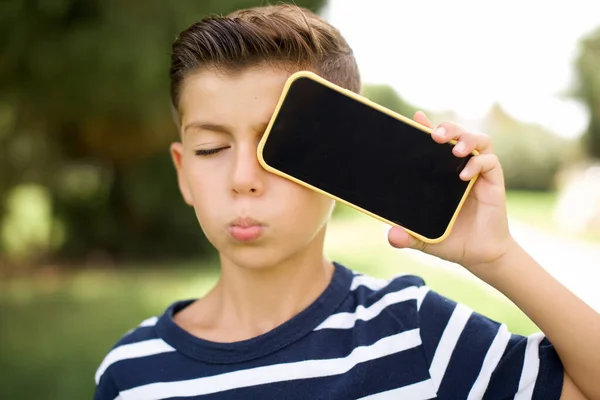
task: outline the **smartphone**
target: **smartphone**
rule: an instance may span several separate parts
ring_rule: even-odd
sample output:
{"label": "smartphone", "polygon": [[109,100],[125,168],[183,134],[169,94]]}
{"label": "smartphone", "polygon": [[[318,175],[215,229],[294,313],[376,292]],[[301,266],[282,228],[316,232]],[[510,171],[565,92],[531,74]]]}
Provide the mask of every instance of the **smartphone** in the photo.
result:
{"label": "smartphone", "polygon": [[312,72],[300,71],[290,76],[285,85],[278,103],[257,149],[258,160],[264,169],[321,193],[392,226],[401,226],[411,235],[427,243],[441,242],[448,236],[464,202],[477,177],[467,182],[460,179],[459,174],[475,152],[461,159],[451,152],[456,141],[443,144],[436,143],[431,137],[431,129],[328,81]]}

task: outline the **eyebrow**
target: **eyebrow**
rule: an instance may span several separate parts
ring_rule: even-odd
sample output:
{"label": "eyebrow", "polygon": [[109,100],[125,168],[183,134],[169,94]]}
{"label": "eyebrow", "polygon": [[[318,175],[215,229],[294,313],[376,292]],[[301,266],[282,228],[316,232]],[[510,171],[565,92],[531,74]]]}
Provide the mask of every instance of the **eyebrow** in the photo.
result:
{"label": "eyebrow", "polygon": [[[218,124],[207,122],[197,121],[193,121],[185,125],[183,132],[185,133],[188,129],[193,129],[206,130],[221,133],[227,134],[231,134],[233,129],[225,125]],[[270,121],[266,121],[253,126],[253,130],[261,134],[264,133]]]}
{"label": "eyebrow", "polygon": [[206,122],[194,121],[187,124],[184,128],[184,133],[190,129],[208,130],[221,133],[230,134],[232,129],[224,125],[215,124]]}

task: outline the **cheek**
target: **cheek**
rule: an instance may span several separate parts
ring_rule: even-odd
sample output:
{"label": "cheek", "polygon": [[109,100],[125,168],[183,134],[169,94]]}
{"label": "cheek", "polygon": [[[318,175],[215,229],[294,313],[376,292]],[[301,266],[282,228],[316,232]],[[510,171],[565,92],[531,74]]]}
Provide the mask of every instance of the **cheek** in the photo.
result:
{"label": "cheek", "polygon": [[203,165],[198,165],[198,163],[191,162],[186,166],[188,167],[186,177],[188,183],[195,208],[212,208],[212,203],[220,201],[219,194],[222,193],[224,181],[223,177],[219,175],[218,169],[212,168],[208,168]]}
{"label": "cheek", "polygon": [[294,219],[301,220],[311,219],[314,222],[319,223],[328,217],[334,202],[327,197],[299,185],[293,184],[293,187],[287,198],[294,199],[288,203],[288,210],[294,217]]}
{"label": "cheek", "polygon": [[222,223],[220,211],[224,209],[219,205],[223,203],[219,195],[222,192],[216,187],[219,183],[219,178],[209,173],[197,172],[189,175],[189,179],[194,212],[201,228],[209,241],[216,247],[219,242],[219,228]]}

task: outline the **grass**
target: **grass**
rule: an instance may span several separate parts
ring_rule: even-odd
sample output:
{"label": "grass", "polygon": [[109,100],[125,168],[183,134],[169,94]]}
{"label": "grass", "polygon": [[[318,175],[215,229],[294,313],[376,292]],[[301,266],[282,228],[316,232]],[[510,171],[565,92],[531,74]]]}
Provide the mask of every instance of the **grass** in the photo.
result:
{"label": "grass", "polygon": [[[218,276],[216,260],[208,260],[191,263],[179,263],[151,269],[134,267],[121,270],[87,270],[66,274],[49,270],[39,276],[0,282],[0,367],[3,383],[0,387],[0,399],[92,399],[94,372],[105,354],[121,335],[147,317],[160,314],[174,300],[201,296],[213,285]],[[342,207],[335,220],[330,226],[326,247],[329,256],[355,270],[384,278],[404,273],[422,276],[432,289],[493,319],[506,323],[512,332],[527,334],[537,331],[536,326],[509,301],[493,289],[459,269],[443,269],[425,262],[412,252],[393,249],[387,244],[384,226],[370,218]],[[514,217],[544,228],[556,197],[552,194],[509,193],[509,211]]]}
{"label": "grass", "polygon": [[539,228],[547,230],[558,230],[553,221],[554,208],[558,199],[558,193],[553,191],[549,192],[515,191],[511,191],[507,193],[507,210],[510,216],[518,220],[522,221]]}
{"label": "grass", "polygon": [[539,330],[528,317],[503,295],[493,288],[473,276],[461,267],[456,265],[442,267],[427,256],[411,250],[400,250],[392,248],[386,241],[387,227],[380,223],[353,210],[346,209],[339,212],[345,216],[330,226],[327,247],[329,257],[337,260],[360,272],[387,279],[400,274],[412,274],[422,277],[428,286],[439,293],[453,300],[464,304],[476,311],[495,320],[505,323],[512,332],[523,334],[529,334]]}
{"label": "grass", "polygon": [[54,274],[2,283],[0,288],[0,341],[2,348],[0,355],[0,369],[3,373],[3,383],[0,387],[0,399],[91,399],[93,395],[95,370],[106,353],[121,335],[149,316],[159,314],[174,299],[198,296],[207,290],[217,278],[216,263],[210,262],[193,270],[189,265],[176,265],[154,270],[133,269],[120,271],[83,271],[67,275]]}
{"label": "grass", "polygon": [[[188,265],[175,265],[160,270],[84,271],[65,276],[43,277],[2,284],[0,300],[0,341],[3,349],[0,355],[0,369],[3,373],[3,383],[0,387],[0,399],[90,399],[93,395],[93,376],[98,365],[106,353],[122,334],[147,317],[160,314],[173,300],[200,296],[208,290],[217,279],[216,263],[211,262],[193,269]],[[416,273],[424,277],[432,288],[508,324],[513,331],[527,334],[536,330],[532,323],[509,303],[490,292],[478,283],[447,272],[442,273],[406,258],[401,257],[394,261],[357,250],[342,255],[339,248],[331,247],[330,253],[336,258],[357,270],[381,277],[387,277],[401,273]]]}
{"label": "grass", "polygon": [[554,209],[558,200],[558,192],[553,191],[545,192],[521,191],[509,191],[507,194],[507,209],[510,216],[520,221],[535,227],[560,236],[577,239],[594,243],[600,243],[600,232],[584,232],[574,235],[563,232],[555,222],[553,217]]}

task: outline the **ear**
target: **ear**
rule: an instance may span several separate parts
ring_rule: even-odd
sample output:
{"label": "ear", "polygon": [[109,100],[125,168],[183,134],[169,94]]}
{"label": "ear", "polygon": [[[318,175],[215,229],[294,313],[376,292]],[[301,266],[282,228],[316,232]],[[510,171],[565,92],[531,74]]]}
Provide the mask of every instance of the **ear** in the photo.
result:
{"label": "ear", "polygon": [[193,206],[192,196],[183,170],[183,148],[181,142],[175,142],[171,144],[170,149],[171,156],[176,170],[179,188],[181,193],[184,200],[188,205]]}

